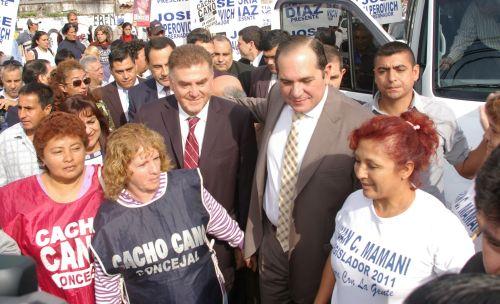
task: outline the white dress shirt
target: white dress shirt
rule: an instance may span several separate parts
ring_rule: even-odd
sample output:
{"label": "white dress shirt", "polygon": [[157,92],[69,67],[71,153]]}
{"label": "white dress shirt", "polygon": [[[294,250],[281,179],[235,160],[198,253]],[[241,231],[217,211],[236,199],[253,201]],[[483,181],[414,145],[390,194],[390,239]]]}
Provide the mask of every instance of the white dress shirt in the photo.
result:
{"label": "white dress shirt", "polygon": [[268,94],[275,83],[276,83],[278,79],[277,74],[272,74],[271,77],[269,84],[268,90]]}
{"label": "white dress shirt", "polygon": [[164,88],[166,87],[156,81],[157,94],[158,98],[159,99],[167,96],[172,95],[172,91],[171,90],[167,88],[167,92],[165,92]]}
{"label": "white dress shirt", "polygon": [[[128,91],[130,88],[129,89],[125,89],[116,83],[121,105],[127,121],[129,121],[129,116],[128,112],[129,106],[129,102]],[[137,78],[134,86],[138,84],[139,82]]]}
{"label": "white dress shirt", "polygon": [[260,62],[263,55],[263,52],[260,52],[257,56],[251,63],[252,66],[257,67],[258,67]]}
{"label": "white dress shirt", "polygon": [[[203,109],[195,116],[199,118],[198,124],[197,122],[195,129],[194,134],[197,140],[199,149],[198,154],[201,157],[201,152],[202,146],[206,125],[208,113],[209,102],[207,102]],[[178,102],[180,129],[181,130],[182,148],[184,154],[186,141],[189,133],[189,125],[188,118],[192,117],[184,111]]]}
{"label": "white dress shirt", "polygon": [[[270,137],[267,152],[267,175],[266,186],[264,196],[264,209],[269,220],[274,226],[277,226],[279,215],[279,196],[281,180],[283,157],[288,135],[290,131],[292,123],[293,110],[289,105],[285,105],[275,126]],[[304,156],[311,138],[323,109],[327,96],[328,91],[325,86],[323,98],[315,107],[305,114],[303,118],[298,121],[298,165],[299,171]]]}

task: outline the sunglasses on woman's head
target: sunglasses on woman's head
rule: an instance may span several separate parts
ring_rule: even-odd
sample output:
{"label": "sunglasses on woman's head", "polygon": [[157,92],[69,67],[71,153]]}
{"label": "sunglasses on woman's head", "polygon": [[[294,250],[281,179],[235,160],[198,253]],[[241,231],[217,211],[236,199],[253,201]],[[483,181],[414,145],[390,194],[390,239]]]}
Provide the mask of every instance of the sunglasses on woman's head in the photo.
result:
{"label": "sunglasses on woman's head", "polygon": [[80,87],[82,84],[83,82],[85,85],[89,85],[91,83],[91,79],[88,77],[86,78],[82,79],[84,80],[79,79],[77,80],[73,80],[71,84],[74,86],[72,87]]}

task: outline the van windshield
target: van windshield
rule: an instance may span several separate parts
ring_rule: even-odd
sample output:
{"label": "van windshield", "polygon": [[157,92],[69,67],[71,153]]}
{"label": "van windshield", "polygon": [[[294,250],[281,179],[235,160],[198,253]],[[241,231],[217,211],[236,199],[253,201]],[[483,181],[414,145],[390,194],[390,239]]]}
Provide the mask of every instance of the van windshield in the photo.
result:
{"label": "van windshield", "polygon": [[436,5],[436,19],[434,33],[434,38],[436,67],[434,71],[434,89],[435,95],[449,98],[460,97],[460,99],[483,100],[492,91],[500,90],[500,0],[437,0]]}

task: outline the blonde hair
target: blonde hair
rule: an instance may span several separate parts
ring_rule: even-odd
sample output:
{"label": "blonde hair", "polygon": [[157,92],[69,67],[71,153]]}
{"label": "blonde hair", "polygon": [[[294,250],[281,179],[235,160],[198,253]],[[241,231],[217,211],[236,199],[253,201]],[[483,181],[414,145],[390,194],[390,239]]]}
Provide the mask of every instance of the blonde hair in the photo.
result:
{"label": "blonde hair", "polygon": [[93,56],[99,59],[100,53],[99,49],[95,46],[91,45],[86,48],[84,52],[84,55],[89,56]]}
{"label": "blonde hair", "polygon": [[142,124],[131,123],[123,126],[112,132],[108,139],[107,143],[106,152],[103,169],[104,191],[106,197],[113,200],[117,199],[120,193],[125,187],[131,172],[129,172],[128,167],[133,158],[142,150],[146,151],[151,150],[156,150],[159,154],[162,172],[167,172],[173,167],[170,158],[167,153],[163,137],[158,133],[148,128]]}
{"label": "blonde hair", "polygon": [[491,119],[495,125],[500,125],[500,91],[496,91],[496,92],[490,94],[487,98],[485,108],[486,106],[486,112]]}

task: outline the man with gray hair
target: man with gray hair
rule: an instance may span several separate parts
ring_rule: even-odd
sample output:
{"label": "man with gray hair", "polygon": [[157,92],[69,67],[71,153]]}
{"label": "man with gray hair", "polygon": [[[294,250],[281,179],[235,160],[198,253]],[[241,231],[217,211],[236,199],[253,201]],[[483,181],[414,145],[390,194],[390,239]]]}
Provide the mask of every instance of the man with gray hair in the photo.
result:
{"label": "man with gray hair", "polygon": [[102,65],[100,61],[97,57],[90,55],[86,55],[80,60],[80,64],[81,64],[91,80],[91,82],[89,86],[91,90],[107,84],[104,81],[104,70]]}
{"label": "man with gray hair", "polygon": [[[187,168],[199,168],[203,178],[204,186],[238,223],[241,228],[245,228],[250,196],[250,191],[257,151],[252,115],[247,109],[222,98],[213,96],[214,74],[211,55],[202,46],[188,44],[175,48],[170,54],[168,63],[170,86],[173,94],[160,98],[158,102],[151,102],[143,105],[138,111],[135,122],[142,123],[161,134],[164,138],[174,169]],[[214,247],[226,282],[228,292],[232,287],[235,273],[234,258],[235,252],[239,253],[239,262],[242,263],[240,250],[231,248],[217,240]]]}

